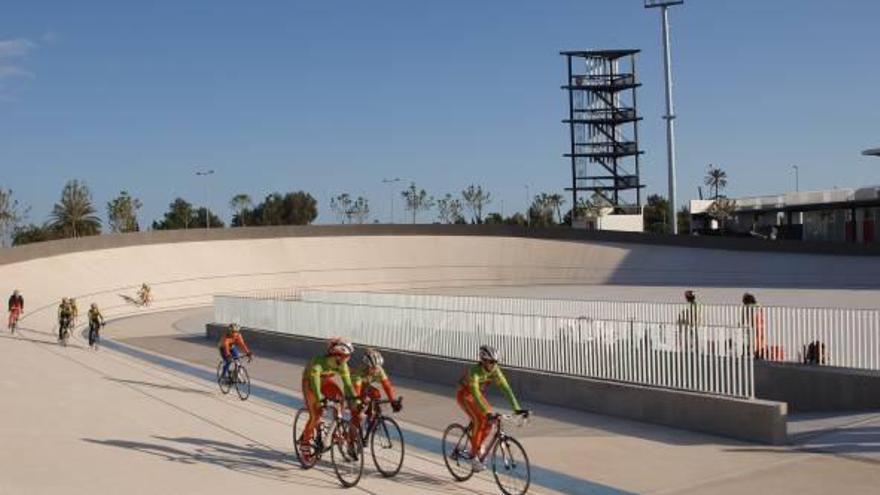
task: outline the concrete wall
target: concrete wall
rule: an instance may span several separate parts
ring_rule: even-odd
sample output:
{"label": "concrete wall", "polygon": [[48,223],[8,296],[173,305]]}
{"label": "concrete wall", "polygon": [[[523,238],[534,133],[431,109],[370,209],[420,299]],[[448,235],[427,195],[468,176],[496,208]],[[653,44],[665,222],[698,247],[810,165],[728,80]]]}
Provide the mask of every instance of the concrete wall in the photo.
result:
{"label": "concrete wall", "polygon": [[847,411],[866,410],[880,410],[880,371],[874,371],[813,365],[768,362],[758,361],[755,367],[756,395],[763,399],[786,402],[792,412]]}
{"label": "concrete wall", "polygon": [[[505,374],[523,402],[536,402],[626,418],[759,443],[780,444],[787,442],[787,409],[784,403],[760,400],[746,400],[723,398],[691,393],[549,374],[519,369],[505,368]],[[447,385],[452,385],[469,363],[462,361],[383,349],[387,370],[393,375]],[[248,345],[256,350],[267,349],[300,358],[308,358],[324,353],[326,343],[322,340],[260,330],[243,329]],[[207,338],[217,340],[223,327],[210,323],[206,328]]]}
{"label": "concrete wall", "polygon": [[[53,327],[55,307],[62,296],[76,297],[82,306],[96,301],[108,316],[123,316],[144,311],[208,305],[212,294],[289,287],[368,290],[395,290],[508,285],[579,284],[668,285],[824,288],[880,288],[880,263],[872,256],[839,254],[870,254],[872,250],[841,250],[839,246],[823,246],[820,251],[834,254],[791,254],[807,250],[810,246],[620,233],[593,233],[559,229],[530,230],[506,227],[438,226],[376,226],[247,228],[126,234],[57,241],[0,250],[0,295],[19,287],[26,297],[26,312],[21,324],[37,328]],[[121,296],[132,295],[141,282],[152,284],[156,302],[149,310],[126,305]]]}

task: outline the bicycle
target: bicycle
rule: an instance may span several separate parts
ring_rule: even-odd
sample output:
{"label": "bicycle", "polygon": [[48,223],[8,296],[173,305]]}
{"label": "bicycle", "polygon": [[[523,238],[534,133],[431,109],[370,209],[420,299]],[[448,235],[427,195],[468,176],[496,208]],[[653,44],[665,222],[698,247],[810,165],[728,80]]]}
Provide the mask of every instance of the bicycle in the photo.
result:
{"label": "bicycle", "polygon": [[66,347],[69,339],[71,335],[71,322],[70,318],[62,318],[59,322],[59,342],[62,346]]}
{"label": "bicycle", "polygon": [[12,334],[15,334],[15,330],[16,330],[21,313],[20,309],[14,306],[10,313],[8,325],[8,328]]}
{"label": "bicycle", "polygon": [[218,363],[217,370],[217,382],[220,389],[223,394],[228,394],[233,386],[235,387],[237,394],[242,401],[247,400],[250,394],[250,382],[249,375],[245,366],[241,362],[241,356],[234,356],[232,362],[225,377],[223,374],[223,368],[226,361],[222,360]]}
{"label": "bicycle", "polygon": [[[482,463],[491,455],[493,476],[499,488],[504,495],[525,495],[530,485],[530,465],[528,457],[522,445],[514,438],[505,432],[503,422],[508,420],[517,419],[517,426],[522,426],[527,423],[528,413],[518,416],[494,413],[489,415],[490,427],[494,429],[490,444],[478,458]],[[474,472],[470,450],[470,433],[473,427],[471,422],[466,428],[460,424],[454,423],[447,427],[444,433],[442,443],[444,462],[450,473],[456,481],[462,482],[471,478]],[[505,483],[509,478],[510,484]]]}
{"label": "bicycle", "polygon": [[351,421],[351,414],[348,408],[342,409],[342,400],[327,398],[327,404],[321,408],[321,417],[309,445],[303,446],[301,441],[310,413],[304,406],[297,411],[293,424],[293,439],[296,456],[303,469],[310,469],[315,466],[323,454],[330,450],[334,471],[341,484],[347,488],[356,486],[363,474],[364,462],[362,436],[358,427]]}
{"label": "bicycle", "polygon": [[[405,444],[401,428],[393,418],[384,415],[381,406],[385,404],[390,404],[394,402],[383,398],[383,400],[371,400],[364,409],[368,411],[366,428],[362,429],[361,443],[365,446],[369,442],[372,459],[376,468],[383,477],[390,478],[399,473],[404,459],[405,451]],[[394,448],[399,445],[399,452]],[[385,464],[386,460],[389,464]]]}
{"label": "bicycle", "polygon": [[100,336],[100,329],[106,325],[100,322],[90,322],[89,329],[89,346],[95,351],[99,350]]}

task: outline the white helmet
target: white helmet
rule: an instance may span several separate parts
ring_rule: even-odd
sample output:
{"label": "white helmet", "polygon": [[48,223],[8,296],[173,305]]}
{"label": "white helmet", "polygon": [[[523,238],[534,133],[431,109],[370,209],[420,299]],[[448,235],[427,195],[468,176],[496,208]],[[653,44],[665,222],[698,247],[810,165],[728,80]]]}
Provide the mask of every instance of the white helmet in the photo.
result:
{"label": "white helmet", "polygon": [[328,355],[341,356],[350,356],[354,352],[354,348],[352,344],[346,340],[342,338],[333,338],[328,342],[327,353]]}
{"label": "white helmet", "polygon": [[363,358],[363,363],[367,366],[371,368],[375,368],[383,366],[384,362],[384,359],[381,353],[375,349],[370,348],[365,351]]}
{"label": "white helmet", "polygon": [[482,345],[479,350],[479,359],[482,361],[489,361],[498,362],[501,356],[499,351],[497,351],[494,347],[487,345]]}

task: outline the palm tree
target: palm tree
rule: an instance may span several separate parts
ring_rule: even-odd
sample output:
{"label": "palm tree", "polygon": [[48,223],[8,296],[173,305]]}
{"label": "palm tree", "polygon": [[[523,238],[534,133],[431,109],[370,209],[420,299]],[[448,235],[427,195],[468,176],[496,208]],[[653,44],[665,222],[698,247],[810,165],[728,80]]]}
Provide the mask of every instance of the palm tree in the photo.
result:
{"label": "palm tree", "polygon": [[717,200],[720,196],[720,191],[726,187],[727,183],[727,174],[721,169],[710,164],[707,174],[704,179],[704,184],[715,189],[714,199]]}
{"label": "palm tree", "polygon": [[99,234],[101,229],[100,219],[95,215],[96,211],[93,205],[90,192],[86,184],[77,180],[72,180],[67,182],[62,192],[60,202],[55,204],[50,215],[50,227],[65,237],[79,237]]}
{"label": "palm tree", "polygon": [[561,208],[566,202],[562,195],[558,193],[549,194],[548,198],[549,204],[553,206],[556,211],[558,219],[558,223],[562,224],[563,222],[561,211]]}

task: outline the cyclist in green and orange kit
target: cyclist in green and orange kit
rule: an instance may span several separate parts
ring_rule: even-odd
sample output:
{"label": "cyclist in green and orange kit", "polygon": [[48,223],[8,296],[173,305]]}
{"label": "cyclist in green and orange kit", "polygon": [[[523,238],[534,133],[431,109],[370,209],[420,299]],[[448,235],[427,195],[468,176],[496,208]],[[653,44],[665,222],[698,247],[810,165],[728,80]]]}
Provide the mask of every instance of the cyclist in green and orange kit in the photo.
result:
{"label": "cyclist in green and orange kit", "polygon": [[482,392],[490,381],[496,384],[505,395],[516,414],[528,417],[529,411],[521,408],[498,363],[501,354],[493,347],[484,344],[479,350],[479,363],[469,367],[460,381],[457,393],[457,402],[471,420],[471,461],[475,471],[481,471],[485,468],[480,460],[480,448],[491,427],[490,416],[493,410]]}
{"label": "cyclist in green and orange kit", "polygon": [[[351,377],[354,390],[357,397],[365,404],[369,401],[381,399],[381,392],[374,384],[380,384],[390,402],[394,412],[399,412],[402,408],[401,398],[397,397],[393,386],[384,368],[384,358],[378,350],[370,348],[365,351],[363,358],[363,365],[351,373]],[[360,414],[354,414],[353,419],[354,424],[360,428],[361,424]],[[372,411],[367,410],[367,415]]]}
{"label": "cyclist in green and orange kit", "polygon": [[348,362],[354,350],[352,343],[340,338],[334,338],[329,341],[326,354],[312,359],[303,371],[302,380],[302,391],[305,405],[309,412],[309,417],[300,440],[300,451],[303,456],[311,456],[311,441],[321,417],[322,410],[328,399],[341,400],[343,396],[343,392],[331,378],[336,375],[340,377],[344,391],[344,396],[349,405],[356,407],[358,402],[351,378]]}

